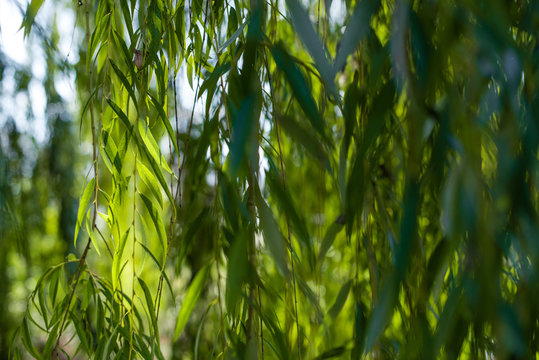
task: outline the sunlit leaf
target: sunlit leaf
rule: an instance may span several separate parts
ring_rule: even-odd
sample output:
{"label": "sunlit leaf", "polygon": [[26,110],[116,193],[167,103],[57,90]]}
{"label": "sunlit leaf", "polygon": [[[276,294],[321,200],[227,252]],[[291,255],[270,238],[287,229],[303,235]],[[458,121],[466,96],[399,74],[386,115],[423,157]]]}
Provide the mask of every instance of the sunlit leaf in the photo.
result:
{"label": "sunlit leaf", "polygon": [[176,321],[175,329],[174,334],[174,340],[176,340],[183,331],[188,320],[195,307],[198,300],[204,288],[205,283],[210,269],[210,263],[201,268],[190,285],[188,289],[183,302],[180,308]]}
{"label": "sunlit leaf", "polygon": [[149,314],[153,330],[154,335],[158,338],[159,336],[159,330],[157,322],[156,314],[154,308],[152,296],[150,291],[148,287],[144,281],[143,281],[139,276],[138,281],[140,285],[143,290],[146,302],[147,310]]}
{"label": "sunlit leaf", "polygon": [[243,30],[247,24],[247,21],[244,21],[240,26],[230,37],[219,49],[220,52],[222,52],[236,40],[241,33],[242,35]]}
{"label": "sunlit leaf", "polygon": [[159,185],[157,180],[151,171],[149,171],[143,163],[137,160],[137,169],[142,180],[147,185],[154,197],[157,201],[161,208],[163,207],[163,202],[161,194],[161,189]]}
{"label": "sunlit leaf", "polygon": [[160,245],[164,252],[166,252],[167,244],[167,238],[165,228],[162,221],[161,216],[157,208],[154,206],[152,201],[143,194],[139,193],[140,198],[141,198],[152,221],[155,227],[156,234],[159,241]]}
{"label": "sunlit leaf", "polygon": [[31,0],[31,1],[28,5],[21,27],[21,30],[24,26],[24,37],[26,37],[30,34],[31,28],[34,22],[35,16],[36,16],[44,1],[45,0]]}
{"label": "sunlit leaf", "polygon": [[79,202],[79,207],[77,215],[77,220],[75,230],[74,241],[76,247],[76,242],[80,228],[88,211],[88,207],[94,191],[95,191],[95,179],[93,178],[87,183]]}
{"label": "sunlit leaf", "polygon": [[352,280],[349,280],[343,285],[339,291],[339,292],[335,301],[329,310],[328,313],[333,319],[335,319],[341,311],[348,297],[349,292],[352,284]]}

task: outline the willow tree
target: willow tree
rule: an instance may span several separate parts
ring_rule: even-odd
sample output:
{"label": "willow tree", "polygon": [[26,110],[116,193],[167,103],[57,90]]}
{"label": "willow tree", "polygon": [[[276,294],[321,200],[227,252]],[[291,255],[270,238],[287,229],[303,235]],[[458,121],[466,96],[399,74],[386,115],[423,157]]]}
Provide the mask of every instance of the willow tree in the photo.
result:
{"label": "willow tree", "polygon": [[[539,94],[538,52],[539,4],[535,1],[379,1],[311,2],[268,0],[81,0],[75,5],[78,27],[85,33],[76,70],[82,132],[91,145],[91,160],[81,191],[75,235],[76,253],[44,273],[30,297],[28,309],[12,348],[15,358],[23,351],[37,358],[284,358],[532,358],[539,352],[538,192]],[[43,0],[30,1],[23,25],[28,34]],[[191,109],[180,105],[188,86],[195,94]]]}

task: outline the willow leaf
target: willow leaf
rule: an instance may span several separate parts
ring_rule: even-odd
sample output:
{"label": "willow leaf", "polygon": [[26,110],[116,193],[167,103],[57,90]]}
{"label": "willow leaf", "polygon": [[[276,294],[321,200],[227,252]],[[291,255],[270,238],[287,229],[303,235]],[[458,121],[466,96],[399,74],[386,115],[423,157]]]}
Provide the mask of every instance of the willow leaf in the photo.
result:
{"label": "willow leaf", "polygon": [[23,28],[24,26],[24,36],[25,38],[30,34],[31,28],[34,22],[35,16],[36,16],[44,1],[45,0],[32,0],[28,5],[22,24],[19,30]]}
{"label": "willow leaf", "polygon": [[166,233],[165,228],[161,219],[160,213],[157,210],[153,204],[153,202],[143,194],[139,192],[139,195],[145,205],[155,227],[160,244],[164,252],[166,253],[167,244],[166,237]]}
{"label": "willow leaf", "polygon": [[323,45],[319,37],[316,33],[309,19],[309,14],[297,0],[286,0],[287,6],[291,14],[292,21],[297,32],[316,64],[319,72],[326,85],[332,93],[336,93],[334,82],[335,74],[333,69],[329,62]]}
{"label": "willow leaf", "polygon": [[221,53],[229,46],[234,42],[243,31],[246,25],[247,25],[247,21],[244,21],[240,26],[230,37],[219,49],[219,53],[220,51]]}
{"label": "willow leaf", "polygon": [[174,204],[174,200],[172,196],[158,164],[157,164],[147,148],[136,135],[133,130],[133,126],[124,112],[120,109],[116,103],[109,98],[106,98],[107,102],[122,121],[129,131],[130,135],[134,136],[136,144],[139,148],[146,156],[152,168],[154,174],[157,178],[163,189],[167,195],[169,199],[171,204]]}
{"label": "willow leaf", "polygon": [[345,32],[340,42],[333,67],[335,73],[342,70],[348,57],[357,47],[358,43],[369,33],[371,16],[377,8],[380,0],[364,0],[358,2],[354,11],[347,24]]}
{"label": "willow leaf", "polygon": [[186,294],[185,298],[179,311],[176,323],[174,335],[174,340],[176,340],[182,332],[186,325],[189,317],[194,309],[197,302],[202,292],[207,277],[210,269],[210,264],[207,264],[198,272],[190,286]]}
{"label": "willow leaf", "polygon": [[121,274],[120,266],[122,257],[130,230],[132,228],[128,228],[128,229],[122,236],[119,242],[113,257],[112,266],[112,284],[114,290],[118,289],[118,285]]}
{"label": "willow leaf", "polygon": [[344,224],[339,221],[340,217],[336,221],[331,224],[326,231],[324,238],[320,247],[318,259],[320,266],[323,262],[328,250],[330,249],[338,233],[344,228]]}
{"label": "willow leaf", "polygon": [[153,303],[153,301],[151,293],[148,287],[144,281],[139,277],[138,276],[138,280],[140,285],[143,290],[144,293],[147,306],[147,311],[149,312],[151,323],[153,328],[154,334],[156,338],[159,338],[159,332],[156,315]]}
{"label": "willow leaf", "polygon": [[137,169],[140,176],[143,181],[148,187],[162,209],[163,207],[163,202],[161,194],[161,190],[157,180],[151,171],[149,171],[147,167],[141,162],[137,160]]}
{"label": "willow leaf", "polygon": [[76,243],[79,231],[86,213],[87,215],[88,206],[92,197],[92,195],[95,189],[95,180],[93,177],[88,183],[85,188],[79,202],[79,207],[78,211],[76,224],[74,236],[74,243],[76,248]]}
{"label": "willow leaf", "polygon": [[260,218],[260,223],[264,236],[265,242],[274,260],[277,267],[284,276],[288,276],[288,272],[286,256],[285,240],[273,215],[270,208],[268,206],[258,190],[256,196],[256,203]]}
{"label": "willow leaf", "polygon": [[118,67],[113,61],[113,60],[109,58],[109,61],[116,74],[128,92],[138,112],[138,105],[134,90],[132,86],[129,82],[125,75]]}
{"label": "willow leaf", "polygon": [[324,124],[312,94],[302,73],[289,54],[279,45],[275,45],[271,51],[275,62],[279,68],[284,74],[292,89],[292,90],[300,105],[310,121],[313,127],[321,134],[325,136]]}
{"label": "willow leaf", "polygon": [[179,149],[177,144],[176,135],[173,130],[169,119],[163,109],[163,107],[155,97],[149,92],[146,94],[148,94],[163,123],[172,142],[174,146],[176,153],[179,154]]}
{"label": "willow leaf", "polygon": [[139,132],[140,137],[141,137],[143,142],[146,146],[146,148],[149,153],[158,164],[165,170],[170,174],[172,174],[172,170],[171,170],[158,145],[154,137],[151,132],[149,127],[145,127],[139,120],[138,124]]}
{"label": "willow leaf", "polygon": [[99,256],[100,255],[101,255],[100,249],[98,245],[98,243],[93,230],[93,226],[90,221],[89,217],[86,217],[86,219],[85,223],[87,232],[89,236],[91,242],[94,246],[95,250]]}
{"label": "willow leaf", "polygon": [[29,330],[27,317],[26,316],[23,320],[22,325],[22,335],[21,333],[23,345],[34,358],[41,358],[41,356],[38,352],[36,348],[34,346],[32,342],[30,332]]}
{"label": "willow leaf", "polygon": [[147,246],[142,243],[139,243],[141,246],[150,257],[158,268],[160,269],[160,273],[161,273],[166,283],[170,293],[171,297],[171,298],[174,302],[174,295],[170,281],[163,267],[159,262],[155,256],[150,250]]}
{"label": "willow leaf", "polygon": [[342,286],[338,294],[334,303],[328,312],[329,315],[334,319],[336,318],[342,309],[348,297],[349,292],[352,284],[352,280],[349,280]]}

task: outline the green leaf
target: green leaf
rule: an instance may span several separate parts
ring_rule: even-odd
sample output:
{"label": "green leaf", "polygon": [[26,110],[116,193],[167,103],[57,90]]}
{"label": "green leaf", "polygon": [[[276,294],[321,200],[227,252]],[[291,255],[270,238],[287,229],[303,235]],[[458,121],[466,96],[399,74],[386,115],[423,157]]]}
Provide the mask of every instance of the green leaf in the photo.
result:
{"label": "green leaf", "polygon": [[109,61],[114,71],[128,92],[138,112],[138,105],[134,90],[132,86],[129,82],[126,77],[113,61],[113,60],[109,58]]}
{"label": "green leaf", "polygon": [[292,90],[300,105],[310,121],[313,127],[325,138],[325,129],[323,121],[311,92],[303,75],[298,67],[294,62],[290,56],[281,45],[275,45],[271,51],[274,59],[278,67],[284,74],[292,89]]}
{"label": "green leaf", "polygon": [[314,358],[315,360],[319,360],[333,358],[339,357],[344,353],[347,351],[346,346],[339,346],[325,351],[320,355]]}
{"label": "green leaf", "polygon": [[299,144],[304,147],[311,156],[318,161],[330,172],[332,172],[329,157],[327,152],[314,131],[312,129],[302,125],[291,116],[284,116],[279,120],[279,124],[295,143]]}
{"label": "green leaf", "polygon": [[204,91],[214,89],[219,79],[230,70],[231,66],[230,62],[227,62],[215,68],[213,72],[206,78],[199,89],[198,98],[200,98],[204,92]]}
{"label": "green leaf", "polygon": [[150,257],[160,271],[160,273],[163,277],[166,283],[170,293],[171,297],[171,298],[174,302],[174,295],[170,281],[164,269],[163,265],[161,265],[155,256],[143,243],[139,243],[141,246]]}
{"label": "green leaf", "polygon": [[162,28],[162,14],[159,8],[157,0],[150,0],[150,4],[148,8],[147,24],[148,24],[147,28],[148,32],[149,45],[145,54],[145,61],[143,66],[146,66],[153,62],[157,60],[157,54],[161,46]]}
{"label": "green leaf", "polygon": [[137,159],[137,168],[139,175],[143,181],[148,187],[162,209],[163,207],[163,202],[161,194],[161,190],[157,180],[151,171],[150,172],[144,164]]}
{"label": "green leaf", "polygon": [[135,35],[134,34],[133,29],[131,12],[130,11],[127,2],[127,0],[120,0],[120,4],[122,12],[125,22],[129,36],[129,38],[133,43]]}
{"label": "green leaf", "polygon": [[122,236],[118,244],[117,245],[116,250],[113,257],[112,264],[112,279],[113,291],[119,288],[118,284],[121,273],[120,268],[122,256],[127,242],[127,239],[131,229],[131,226]]}
{"label": "green leaf", "polygon": [[333,67],[335,73],[341,71],[346,63],[348,57],[357,47],[359,43],[370,31],[370,22],[373,14],[379,6],[379,0],[364,0],[358,2],[354,11],[347,24],[345,32],[340,42]]}
{"label": "green leaf", "polygon": [[348,297],[349,292],[352,284],[352,280],[349,280],[342,286],[338,294],[334,303],[328,312],[329,315],[334,319],[336,318],[342,309]]}
{"label": "green leaf", "polygon": [[156,175],[159,182],[166,193],[169,199],[171,204],[175,203],[159,166],[149,152],[146,146],[144,146],[136,134],[134,134],[133,127],[128,118],[122,110],[110,99],[106,98],[108,103],[119,117],[122,121],[129,131],[130,135],[135,137],[135,140],[139,148],[146,156],[152,168],[154,175]]}
{"label": "green leaf", "polygon": [[241,167],[250,156],[254,139],[255,122],[253,118],[253,114],[255,105],[255,100],[254,95],[250,95],[242,101],[238,110],[235,114],[232,129],[229,157],[228,171],[232,177],[236,176]]}
{"label": "green leaf", "polygon": [[383,285],[381,293],[368,324],[367,331],[365,337],[365,351],[368,352],[372,349],[376,341],[383,332],[392,316],[397,298],[400,283],[394,273],[392,273]]}
{"label": "green leaf", "polygon": [[246,19],[240,26],[230,37],[219,49],[220,54],[221,53],[233,43],[243,31],[248,22]]}
{"label": "green leaf", "polygon": [[247,279],[249,267],[247,245],[247,229],[241,229],[231,241],[230,248],[228,252],[227,270],[226,289],[225,298],[227,311],[234,316],[236,313],[236,308],[242,292],[242,286]]}
{"label": "green leaf", "polygon": [[154,206],[152,201],[143,194],[139,193],[140,198],[142,199],[151,218],[154,224],[157,234],[157,236],[164,253],[166,253],[167,245],[167,240],[165,228],[161,219],[160,213]]}
{"label": "green leaf", "polygon": [[198,352],[202,330],[204,323],[209,312],[213,305],[217,303],[218,299],[217,298],[211,302],[208,306],[206,310],[203,315],[198,328],[194,346],[194,360],[198,360]]}
{"label": "green leaf", "polygon": [[154,308],[152,296],[150,291],[148,287],[144,281],[139,277],[138,278],[139,283],[142,288],[144,293],[147,306],[147,310],[149,313],[151,322],[153,329],[153,333],[156,338],[159,338],[159,330],[157,322],[156,314]]}
{"label": "green leaf", "polygon": [[36,16],[44,1],[45,0],[32,0],[28,5],[22,24],[20,28],[21,30],[24,26],[24,38],[25,38],[29,35]]}
{"label": "green leaf", "polygon": [[22,324],[22,333],[21,333],[23,345],[34,358],[39,359],[42,357],[34,346],[31,339],[30,330],[29,330],[27,317],[24,317]]}
{"label": "green leaf", "polygon": [[[127,46],[122,36],[115,30],[114,32],[114,36],[116,40],[117,45],[119,46],[122,51],[124,61],[128,68],[131,75],[131,79],[136,79],[136,74],[135,70],[136,66],[134,63],[134,49],[130,51],[127,47]],[[96,87],[97,90],[100,87]]]}
{"label": "green leaf", "polygon": [[317,66],[319,72],[331,93],[336,94],[335,84],[334,83],[335,73],[327,58],[325,49],[314,29],[309,19],[309,14],[297,0],[286,0],[287,6],[291,14],[292,21],[297,32],[313,58]]}
{"label": "green leaf", "polygon": [[89,204],[93,194],[95,190],[95,180],[93,177],[87,184],[80,199],[75,230],[74,235],[74,243],[76,248],[76,243],[79,231],[82,224],[87,213]]}
{"label": "green leaf", "polygon": [[80,341],[82,345],[84,350],[86,353],[90,353],[90,343],[89,345],[87,334],[81,321],[77,315],[73,315],[71,319],[75,327],[76,333],[77,333],[77,337]]}
{"label": "green leaf", "polygon": [[180,44],[182,51],[185,51],[185,16],[184,1],[179,1],[178,4],[178,8],[176,9],[175,16],[175,29],[176,35]]}
{"label": "green leaf", "polygon": [[206,264],[197,274],[188,289],[184,300],[179,311],[176,322],[174,334],[174,342],[179,336],[185,327],[190,316],[195,307],[202,292],[204,288],[204,285],[210,269],[210,264]]}
{"label": "green leaf", "polygon": [[339,216],[336,221],[331,224],[326,231],[325,235],[319,250],[318,261],[320,267],[324,260],[328,250],[330,249],[337,235],[344,227],[342,216]]}
{"label": "green leaf", "polygon": [[289,218],[292,225],[291,229],[292,229],[301,242],[302,245],[307,249],[310,258],[314,255],[312,243],[305,220],[301,214],[297,210],[297,208],[293,201],[293,197],[285,186],[283,182],[275,171],[268,171],[266,174],[266,181],[269,186],[271,193],[275,197],[281,208]]}
{"label": "green leaf", "polygon": [[[289,273],[287,265],[285,240],[273,215],[270,209],[260,194],[260,190],[256,187],[256,192],[255,199],[260,219],[260,223],[264,236],[264,240],[277,267],[284,276],[288,278]],[[250,186],[257,186],[252,184]]]}
{"label": "green leaf", "polygon": [[318,298],[310,287],[304,279],[300,276],[296,276],[296,279],[299,290],[304,294],[306,298],[314,308],[315,312],[315,317],[316,315],[315,321],[317,324],[321,323],[324,316],[321,307],[319,303]]}
{"label": "green leaf", "polygon": [[91,243],[93,244],[96,251],[98,255],[101,255],[100,249],[98,245],[97,240],[95,237],[94,230],[90,220],[89,217],[86,217],[85,226],[86,224],[86,229],[90,239]]}
{"label": "green leaf", "polygon": [[161,119],[174,146],[174,148],[177,154],[180,154],[179,149],[177,144],[176,135],[173,129],[172,128],[169,118],[167,117],[162,105],[159,102],[150,92],[146,93],[148,94],[155,108],[160,116]]}
{"label": "green leaf", "polygon": [[138,128],[141,139],[142,138],[143,142],[146,146],[147,152],[151,155],[155,162],[159,164],[162,168],[170,174],[172,174],[172,170],[171,170],[158,145],[149,127],[147,126],[145,127],[141,121],[138,121]]}

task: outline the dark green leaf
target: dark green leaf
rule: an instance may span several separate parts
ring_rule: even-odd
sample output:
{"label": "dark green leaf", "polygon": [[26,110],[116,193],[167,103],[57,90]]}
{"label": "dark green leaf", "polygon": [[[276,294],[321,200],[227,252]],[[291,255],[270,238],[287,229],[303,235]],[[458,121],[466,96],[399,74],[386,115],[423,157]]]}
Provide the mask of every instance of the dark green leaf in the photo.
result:
{"label": "dark green leaf", "polygon": [[291,14],[292,21],[297,32],[313,58],[321,75],[330,91],[336,95],[336,91],[334,83],[335,72],[330,64],[326,55],[326,50],[315,31],[309,19],[309,14],[297,0],[286,0],[287,6]]}

